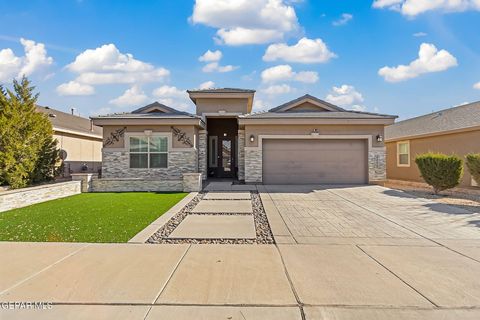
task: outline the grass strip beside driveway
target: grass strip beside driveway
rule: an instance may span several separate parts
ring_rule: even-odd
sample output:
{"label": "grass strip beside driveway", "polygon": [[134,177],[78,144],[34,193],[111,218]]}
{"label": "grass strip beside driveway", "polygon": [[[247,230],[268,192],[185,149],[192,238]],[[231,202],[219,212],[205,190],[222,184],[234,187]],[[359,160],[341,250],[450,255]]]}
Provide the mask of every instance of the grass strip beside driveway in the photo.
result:
{"label": "grass strip beside driveway", "polygon": [[60,199],[54,200],[0,213],[0,240],[6,241],[61,242],[126,242],[173,206],[187,195],[187,193],[136,193],[85,193]]}

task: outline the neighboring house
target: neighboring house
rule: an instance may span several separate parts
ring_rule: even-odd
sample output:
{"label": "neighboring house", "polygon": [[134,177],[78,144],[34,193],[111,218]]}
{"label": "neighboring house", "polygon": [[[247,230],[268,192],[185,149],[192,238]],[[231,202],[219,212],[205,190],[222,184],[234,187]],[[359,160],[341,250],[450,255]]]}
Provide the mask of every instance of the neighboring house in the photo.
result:
{"label": "neighboring house", "polygon": [[196,106],[196,114],[181,112],[156,102],[129,113],[93,117],[94,124],[104,127],[104,141],[102,171],[103,190],[113,189],[118,190],[167,190],[180,189],[182,177],[185,173],[201,173],[203,179],[212,178],[238,179],[247,183],[282,184],[358,184],[375,183],[386,179],[385,158],[385,149],[383,141],[384,127],[394,122],[395,116],[345,110],[309,95],[303,96],[264,113],[251,113],[255,90],[225,88],[187,91]]}
{"label": "neighboring house", "polygon": [[54,137],[58,142],[58,148],[62,149],[61,154],[64,161],[64,176],[68,176],[72,173],[91,172],[97,172],[101,167],[102,156],[101,152],[102,146],[102,128],[94,125],[91,120],[47,107],[43,107],[37,106],[37,111],[47,114],[52,124],[54,132]]}
{"label": "neighboring house", "polygon": [[[387,150],[387,178],[396,180],[423,181],[414,160],[416,156],[430,151],[449,155],[456,154],[464,160],[464,156],[469,153],[480,153],[480,102],[469,104],[443,110],[422,116],[402,121],[387,127],[385,134]],[[461,186],[472,186],[471,176],[466,168]]]}

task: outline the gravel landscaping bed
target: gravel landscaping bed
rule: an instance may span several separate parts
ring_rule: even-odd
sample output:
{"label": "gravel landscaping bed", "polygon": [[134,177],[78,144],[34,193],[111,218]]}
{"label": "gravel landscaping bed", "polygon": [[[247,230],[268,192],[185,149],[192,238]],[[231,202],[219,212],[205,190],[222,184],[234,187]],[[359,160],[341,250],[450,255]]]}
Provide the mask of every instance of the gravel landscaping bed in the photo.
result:
{"label": "gravel landscaping bed", "polygon": [[468,190],[468,192],[462,192],[457,189],[446,190],[437,195],[433,194],[432,188],[418,184],[413,184],[399,183],[394,181],[390,181],[385,184],[386,187],[403,191],[414,196],[433,200],[436,202],[451,205],[460,208],[468,210],[475,213],[480,213],[480,190]]}
{"label": "gravel landscaping bed", "polygon": [[[147,240],[147,243],[156,244],[182,244],[186,243],[191,244],[275,244],[274,239],[260,197],[257,191],[250,191],[253,213],[256,235],[256,239],[225,239],[221,238],[217,239],[176,238],[168,238],[172,233],[188,215],[251,215],[248,213],[233,213],[229,212],[221,213],[205,213],[191,212],[195,207],[205,196],[209,192],[201,192],[164,225]],[[208,201],[212,200],[204,200]]]}

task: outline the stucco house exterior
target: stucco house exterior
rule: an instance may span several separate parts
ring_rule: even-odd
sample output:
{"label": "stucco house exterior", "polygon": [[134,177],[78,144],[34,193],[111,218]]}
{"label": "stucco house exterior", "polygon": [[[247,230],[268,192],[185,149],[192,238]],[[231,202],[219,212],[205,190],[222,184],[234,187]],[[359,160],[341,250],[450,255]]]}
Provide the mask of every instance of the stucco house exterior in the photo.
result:
{"label": "stucco house exterior", "polygon": [[383,139],[385,126],[394,123],[395,116],[345,110],[309,95],[303,96],[263,113],[252,113],[255,90],[224,88],[220,89],[192,90],[187,92],[196,107],[195,115],[182,112],[156,102],[128,113],[107,115],[92,118],[95,125],[103,127],[103,147],[102,178],[93,182],[93,191],[162,190],[174,190],[189,189],[196,180],[225,179],[248,183],[281,184],[355,184],[377,183],[386,180],[386,154]]}
{"label": "stucco house exterior", "polygon": [[63,175],[67,177],[75,173],[96,172],[101,169],[103,137],[102,128],[94,125],[90,119],[67,113],[48,107],[37,106],[36,110],[47,115],[53,127],[54,134],[53,136],[57,141],[58,148],[62,150],[61,154],[63,155],[64,165],[64,171]]}
{"label": "stucco house exterior", "polygon": [[[416,155],[428,152],[435,152],[447,154],[455,154],[464,159],[465,155],[469,153],[480,153],[480,102],[476,102],[435,112],[429,114],[398,122],[386,128],[385,136],[387,155],[387,179],[419,182],[423,182],[415,160]],[[475,184],[466,168],[460,186],[467,187]]]}

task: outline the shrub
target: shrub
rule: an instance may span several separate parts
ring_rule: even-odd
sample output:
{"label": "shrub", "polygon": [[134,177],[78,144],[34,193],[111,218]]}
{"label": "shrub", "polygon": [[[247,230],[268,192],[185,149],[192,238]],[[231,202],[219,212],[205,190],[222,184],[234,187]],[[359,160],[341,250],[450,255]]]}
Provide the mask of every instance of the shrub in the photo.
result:
{"label": "shrub", "polygon": [[426,153],[416,157],[415,161],[425,182],[433,187],[435,195],[441,191],[458,186],[463,173],[463,162],[458,156],[454,155],[448,156],[448,155],[432,153]]}
{"label": "shrub", "polygon": [[468,154],[466,157],[466,164],[470,173],[477,184],[480,185],[480,153],[475,154],[471,153],[473,154]]}

